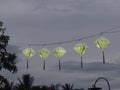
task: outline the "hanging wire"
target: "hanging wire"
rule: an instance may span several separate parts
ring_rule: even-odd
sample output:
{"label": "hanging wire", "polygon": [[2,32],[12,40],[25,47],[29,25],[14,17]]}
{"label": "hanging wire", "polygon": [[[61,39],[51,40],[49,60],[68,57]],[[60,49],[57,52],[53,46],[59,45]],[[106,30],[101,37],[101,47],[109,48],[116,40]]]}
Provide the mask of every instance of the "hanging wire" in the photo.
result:
{"label": "hanging wire", "polygon": [[39,44],[29,44],[32,46],[40,46],[47,45],[45,46],[55,45],[59,45],[59,43],[61,44],[70,43],[83,40],[84,39],[89,39],[100,35],[100,36],[104,34],[107,34],[120,32],[120,30],[116,31],[103,32],[96,34],[91,35],[80,38],[72,40],[59,42],[51,43]]}
{"label": "hanging wire", "polygon": [[119,26],[116,26],[112,28],[106,30],[103,32],[107,32],[115,30],[120,28],[120,24]]}
{"label": "hanging wire", "polygon": [[[31,44],[28,44],[28,46],[46,46],[57,45],[62,44],[75,42],[80,41],[84,39],[88,39],[99,36],[100,34],[100,36],[104,34],[109,34],[116,33],[120,32],[120,30],[115,30],[120,28],[120,26],[115,26],[117,27],[114,27],[110,29],[108,29],[102,32],[96,34],[90,35],[76,39],[64,41],[59,42],[45,43],[42,44],[40,43],[33,44],[35,43]],[[15,42],[18,43],[20,42]],[[22,43],[21,42],[21,44],[22,44]],[[24,42],[24,44],[25,44],[25,43]]]}

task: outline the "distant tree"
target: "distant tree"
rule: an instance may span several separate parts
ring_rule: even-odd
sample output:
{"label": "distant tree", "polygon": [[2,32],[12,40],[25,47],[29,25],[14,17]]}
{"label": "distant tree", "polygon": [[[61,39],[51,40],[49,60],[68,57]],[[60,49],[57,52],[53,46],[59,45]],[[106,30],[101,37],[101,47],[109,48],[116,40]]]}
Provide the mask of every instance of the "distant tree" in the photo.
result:
{"label": "distant tree", "polygon": [[[3,22],[0,21],[0,71],[3,69],[5,69],[13,73],[17,72],[17,69],[15,61],[16,57],[16,54],[14,53],[10,53],[7,49],[8,42],[10,39],[10,37],[6,35],[5,34],[6,29],[4,28],[3,27]],[[8,82],[6,78],[4,78],[1,74],[0,76],[0,87],[6,86],[6,85]]]}
{"label": "distant tree", "polygon": [[8,83],[7,79],[0,75],[0,90],[4,90],[3,89],[7,84]]}
{"label": "distant tree", "polygon": [[5,85],[4,90],[13,90],[13,82],[7,82],[6,87]]}
{"label": "distant tree", "polygon": [[51,84],[51,89],[54,90],[59,90],[59,87],[62,85],[58,84],[53,85],[55,84]]}
{"label": "distant tree", "polygon": [[51,90],[48,86],[44,85],[39,89],[42,90],[49,90],[50,89]]}
{"label": "distant tree", "polygon": [[73,83],[72,85],[70,84],[65,83],[67,84],[63,85],[62,86],[63,90],[73,90]]}
{"label": "distant tree", "polygon": [[16,84],[15,89],[18,90],[31,90],[32,88],[33,83],[34,81],[34,77],[30,76],[30,74],[23,74],[22,80],[18,79],[19,83]]}
{"label": "distant tree", "polygon": [[37,85],[39,86],[32,86],[31,90],[41,90],[41,85]]}
{"label": "distant tree", "polygon": [[2,76],[0,76],[0,90],[13,90],[13,82],[9,82],[7,79]]}
{"label": "distant tree", "polygon": [[82,88],[80,89],[73,89],[76,90],[85,90]]}

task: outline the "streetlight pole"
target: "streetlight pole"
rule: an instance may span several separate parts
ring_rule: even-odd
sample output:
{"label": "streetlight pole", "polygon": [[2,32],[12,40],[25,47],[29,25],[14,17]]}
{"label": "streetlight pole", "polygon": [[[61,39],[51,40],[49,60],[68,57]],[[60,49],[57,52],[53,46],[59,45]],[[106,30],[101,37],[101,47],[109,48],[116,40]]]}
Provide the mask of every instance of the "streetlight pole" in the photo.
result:
{"label": "streetlight pole", "polygon": [[104,77],[99,77],[95,82],[93,86],[93,88],[88,88],[88,90],[99,90],[103,88],[100,88],[96,87],[97,82],[102,79],[103,80],[105,80],[107,82],[108,86],[108,90],[111,90],[110,84],[108,80]]}

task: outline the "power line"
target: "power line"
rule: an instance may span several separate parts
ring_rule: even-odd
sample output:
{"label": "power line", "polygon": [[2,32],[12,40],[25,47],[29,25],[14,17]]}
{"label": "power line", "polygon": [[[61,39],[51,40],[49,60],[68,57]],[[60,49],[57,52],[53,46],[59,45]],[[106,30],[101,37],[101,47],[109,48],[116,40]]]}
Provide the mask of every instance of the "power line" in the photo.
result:
{"label": "power line", "polygon": [[116,33],[120,32],[120,30],[113,31],[113,30],[118,29],[120,28],[120,26],[117,26],[112,28],[99,33],[87,36],[76,39],[64,41],[58,42],[49,43],[37,44],[28,44],[31,46],[44,46],[57,45],[61,44],[70,43],[83,40],[86,39],[92,38],[100,35],[107,34]]}
{"label": "power line", "polygon": [[107,32],[118,29],[120,28],[120,26],[116,26],[112,28],[104,31],[105,32]]}
{"label": "power line", "polygon": [[36,43],[29,44],[31,43],[27,44],[29,43],[19,42],[10,42],[12,43],[25,44],[29,46],[48,46],[57,45],[69,43],[75,42],[83,40],[88,39],[99,36],[99,35],[108,34],[116,33],[120,32],[120,30],[115,30],[120,28],[120,26],[116,26],[116,27],[111,28],[99,33],[94,34],[86,36],[79,38],[70,40],[57,42],[47,43],[38,43],[34,44]]}

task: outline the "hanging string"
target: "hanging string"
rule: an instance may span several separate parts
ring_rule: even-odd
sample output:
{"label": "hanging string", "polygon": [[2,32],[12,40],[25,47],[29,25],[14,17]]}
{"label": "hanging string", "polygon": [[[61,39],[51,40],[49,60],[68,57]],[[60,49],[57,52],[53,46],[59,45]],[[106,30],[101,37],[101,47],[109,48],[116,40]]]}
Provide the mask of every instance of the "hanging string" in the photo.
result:
{"label": "hanging string", "polygon": [[[27,57],[27,64],[26,68],[29,69],[29,61]],[[28,45],[30,49],[30,50],[29,57],[31,53],[31,45]]]}
{"label": "hanging string", "polygon": [[120,30],[112,31],[113,30],[119,28],[120,28],[120,25],[119,27],[111,29],[109,30],[111,31],[106,31],[95,34],[83,37],[76,39],[66,41],[58,42],[51,43],[37,44],[29,44],[32,46],[41,46],[45,45],[48,46],[53,45],[57,45],[62,44],[75,42],[83,40],[88,39],[95,37],[100,36],[104,34],[107,34],[116,33],[120,32]]}
{"label": "hanging string", "polygon": [[[76,39],[64,41],[59,42],[45,43],[41,44],[39,43],[33,44],[35,43],[29,44],[26,45],[33,46],[44,46],[57,45],[62,44],[75,42],[80,41],[85,39],[89,39],[95,37],[100,36],[104,34],[109,34],[116,33],[120,32],[120,30],[115,30],[120,28],[120,26],[115,26],[117,27],[114,27],[110,29],[108,29],[102,32],[96,34],[90,35]],[[10,43],[16,43],[25,44],[27,43],[17,42],[12,42]]]}

